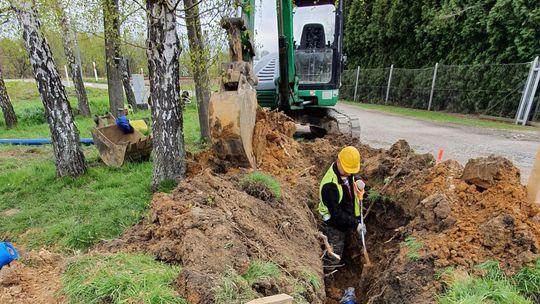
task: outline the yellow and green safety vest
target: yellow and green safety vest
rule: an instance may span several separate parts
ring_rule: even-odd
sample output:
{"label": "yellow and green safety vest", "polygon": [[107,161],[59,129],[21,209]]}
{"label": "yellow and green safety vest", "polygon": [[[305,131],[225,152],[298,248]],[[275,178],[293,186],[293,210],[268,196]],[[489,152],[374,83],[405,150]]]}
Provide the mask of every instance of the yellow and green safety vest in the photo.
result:
{"label": "yellow and green safety vest", "polygon": [[[333,168],[334,164],[331,165],[329,169],[324,176],[321,181],[319,191],[319,195],[320,201],[318,206],[318,210],[322,217],[323,221],[329,220],[331,216],[329,211],[327,207],[324,203],[322,199],[322,189],[325,184],[330,183],[335,184],[338,190],[339,196],[338,204],[341,203],[343,196],[343,188],[339,182],[339,178],[335,173]],[[355,216],[358,217],[360,216],[360,207],[359,200],[356,194],[354,196],[354,200]],[[353,183],[356,181],[353,175]],[[352,187],[354,185],[349,185]]]}

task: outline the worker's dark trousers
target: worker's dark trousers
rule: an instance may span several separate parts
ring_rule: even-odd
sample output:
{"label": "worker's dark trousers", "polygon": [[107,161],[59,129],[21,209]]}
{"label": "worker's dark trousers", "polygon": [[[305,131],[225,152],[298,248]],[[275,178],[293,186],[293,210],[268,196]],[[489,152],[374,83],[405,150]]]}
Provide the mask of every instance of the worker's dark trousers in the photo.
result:
{"label": "worker's dark trousers", "polygon": [[[345,244],[348,232],[340,230],[333,226],[325,223],[325,234],[328,238],[328,240],[333,249],[334,253],[338,255],[343,256]],[[323,259],[324,272],[328,273],[335,270],[337,265],[341,265],[341,261],[338,260],[326,254]]]}

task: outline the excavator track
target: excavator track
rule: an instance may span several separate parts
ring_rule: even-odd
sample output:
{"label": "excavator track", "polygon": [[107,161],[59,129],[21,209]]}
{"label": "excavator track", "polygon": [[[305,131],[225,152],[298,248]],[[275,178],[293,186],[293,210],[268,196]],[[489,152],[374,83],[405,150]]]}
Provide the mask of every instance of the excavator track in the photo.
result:
{"label": "excavator track", "polygon": [[327,115],[334,120],[337,124],[338,129],[340,133],[351,136],[359,138],[361,133],[360,118],[354,115],[349,115],[342,112],[336,109],[332,108],[327,110]]}

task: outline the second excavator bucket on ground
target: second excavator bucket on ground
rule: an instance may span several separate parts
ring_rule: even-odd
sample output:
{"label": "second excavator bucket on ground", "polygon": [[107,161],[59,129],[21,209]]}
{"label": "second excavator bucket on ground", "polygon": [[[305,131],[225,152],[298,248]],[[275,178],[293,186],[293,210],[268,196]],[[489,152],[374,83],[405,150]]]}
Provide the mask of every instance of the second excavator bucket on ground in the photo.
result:
{"label": "second excavator bucket on ground", "polygon": [[91,131],[94,143],[104,163],[110,166],[121,167],[126,160],[135,162],[149,160],[153,148],[151,136],[145,136],[136,129],[131,134],[125,134],[116,123],[114,116],[110,115],[100,117],[96,117],[96,126]]}
{"label": "second excavator bucket on ground", "polygon": [[242,77],[245,80],[238,84],[238,89],[233,91],[227,91],[222,89],[220,92],[212,94],[209,105],[209,120],[211,136],[214,149],[219,157],[241,166],[255,168],[256,164],[252,146],[254,129],[256,120],[257,101],[256,96],[256,90]]}

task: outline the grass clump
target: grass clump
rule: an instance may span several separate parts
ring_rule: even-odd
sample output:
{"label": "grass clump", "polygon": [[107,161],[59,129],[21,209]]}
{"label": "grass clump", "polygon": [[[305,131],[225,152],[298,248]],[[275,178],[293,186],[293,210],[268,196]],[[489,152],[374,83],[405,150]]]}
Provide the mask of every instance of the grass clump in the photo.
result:
{"label": "grass clump", "polygon": [[402,245],[402,246],[407,248],[408,251],[407,256],[410,260],[415,261],[416,261],[420,260],[421,256],[420,251],[423,247],[423,243],[419,241],[414,237],[413,236],[410,236],[406,237]]}
{"label": "grass clump", "polygon": [[213,289],[216,304],[241,304],[254,299],[257,297],[257,293],[251,288],[252,284],[258,280],[265,279],[270,279],[277,278],[283,275],[276,264],[271,262],[255,261],[250,264],[248,269],[244,275],[239,275],[234,269],[230,269],[222,276],[220,284]]}
{"label": "grass clump", "polygon": [[66,296],[70,303],[186,303],[186,301],[178,296],[171,284],[181,271],[179,266],[171,266],[155,261],[152,257],[141,254],[130,254],[122,253],[108,256],[84,256],[68,266],[63,276],[63,286],[62,293]]}
{"label": "grass clump", "polygon": [[280,200],[282,191],[280,185],[275,178],[267,174],[257,171],[256,171],[247,175],[240,181],[240,185],[241,189],[247,193],[264,201],[271,201]]}
{"label": "grass clump", "polygon": [[286,274],[278,268],[280,267],[273,262],[253,261],[244,275],[240,275],[233,269],[229,269],[221,278],[221,282],[213,290],[215,301],[216,304],[243,304],[260,296],[254,289],[257,282],[262,280],[279,281],[285,281],[292,289],[291,295],[294,299],[294,303],[299,303],[304,304],[310,303],[305,299],[304,295],[308,289],[317,290],[322,287],[320,278],[313,274],[305,271],[301,272],[298,278],[293,277],[289,274]]}
{"label": "grass clump", "polygon": [[448,290],[437,299],[440,304],[463,303],[501,303],[526,304],[539,303],[540,297],[540,259],[531,267],[525,267],[520,272],[513,276],[507,276],[501,269],[499,264],[494,261],[487,261],[477,266],[477,268],[483,274],[479,277],[471,276],[455,271],[453,273],[446,282],[448,285]]}

